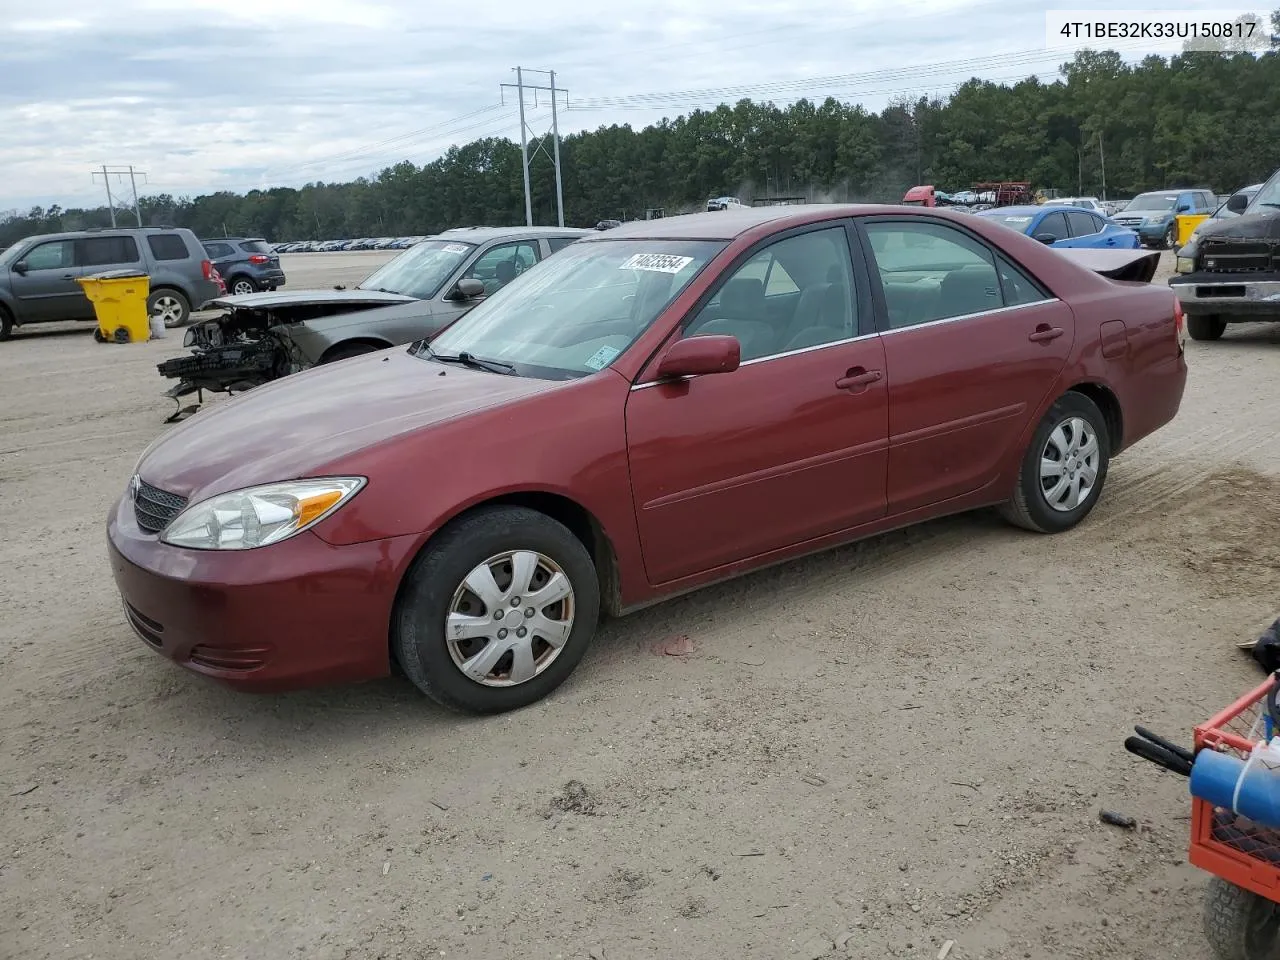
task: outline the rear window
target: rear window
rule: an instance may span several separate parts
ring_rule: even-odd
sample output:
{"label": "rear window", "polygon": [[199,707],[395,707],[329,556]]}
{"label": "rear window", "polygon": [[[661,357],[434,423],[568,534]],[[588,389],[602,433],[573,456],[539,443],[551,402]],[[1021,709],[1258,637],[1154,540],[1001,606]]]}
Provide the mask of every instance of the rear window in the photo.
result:
{"label": "rear window", "polygon": [[273,251],[270,245],[262,240],[246,240],[239,244],[241,250],[253,254],[271,254]]}
{"label": "rear window", "polygon": [[129,236],[117,236],[113,237],[96,237],[77,240],[79,265],[87,267],[105,266],[123,264],[136,264],[139,260],[139,251],[133,238]]}
{"label": "rear window", "polygon": [[167,261],[187,259],[190,254],[182,237],[177,234],[157,234],[148,236],[147,240],[152,256],[158,261]]}

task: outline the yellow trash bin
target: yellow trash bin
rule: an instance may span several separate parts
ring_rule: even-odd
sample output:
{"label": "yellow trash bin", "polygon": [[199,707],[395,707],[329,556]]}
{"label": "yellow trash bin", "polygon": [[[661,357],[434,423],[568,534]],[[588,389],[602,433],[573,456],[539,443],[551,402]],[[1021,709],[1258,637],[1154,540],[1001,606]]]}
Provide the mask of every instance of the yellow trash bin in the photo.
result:
{"label": "yellow trash bin", "polygon": [[144,342],[150,339],[151,333],[147,302],[149,294],[149,275],[137,271],[119,270],[78,278],[78,282],[93,305],[98,324],[94,337],[100,342]]}
{"label": "yellow trash bin", "polygon": [[1202,214],[1198,215],[1180,215],[1176,216],[1177,226],[1177,236],[1176,245],[1180,247],[1186,244],[1195,228],[1203,221],[1207,219],[1207,215]]}

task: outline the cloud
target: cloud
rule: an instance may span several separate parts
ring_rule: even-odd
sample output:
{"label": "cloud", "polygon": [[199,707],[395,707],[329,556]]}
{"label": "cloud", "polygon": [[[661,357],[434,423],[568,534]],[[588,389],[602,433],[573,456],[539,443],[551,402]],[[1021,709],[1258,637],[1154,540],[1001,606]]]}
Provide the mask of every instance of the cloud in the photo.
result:
{"label": "cloud", "polygon": [[[1008,81],[1034,73],[1052,79],[1064,54],[1044,49],[1044,0],[1015,8],[990,0],[924,0],[905,9],[866,0],[821,5],[797,0],[654,0],[582,16],[580,0],[473,0],[465,4],[425,4],[417,0],[260,0],[238,4],[217,0],[61,0],[56,17],[27,16],[6,25],[22,39],[0,47],[0,128],[6,133],[0,158],[0,208],[99,202],[101,188],[90,176],[102,164],[131,164],[147,174],[146,191],[180,194],[354,178],[403,159],[424,164],[454,144],[483,136],[520,137],[514,95],[499,84],[515,82],[514,66],[557,71],[557,84],[569,91],[559,113],[563,133],[611,123],[644,124],[743,96],[783,101],[834,95],[880,109],[893,94],[942,95],[973,74]],[[550,128],[547,94],[530,92],[526,103],[535,134]],[[548,76],[534,72],[528,81],[545,85]]]}

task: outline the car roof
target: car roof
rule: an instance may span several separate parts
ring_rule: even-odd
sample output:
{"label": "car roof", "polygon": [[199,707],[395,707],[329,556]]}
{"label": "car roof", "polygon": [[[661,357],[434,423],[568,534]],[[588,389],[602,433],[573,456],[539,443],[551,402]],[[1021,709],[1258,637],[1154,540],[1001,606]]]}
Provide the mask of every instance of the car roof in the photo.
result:
{"label": "car roof", "polygon": [[[1014,215],[1018,216],[1029,215],[1033,216],[1044,211],[1046,206],[1038,205],[1017,205],[1019,206],[998,207],[987,210],[977,211],[977,215],[992,218],[1005,215]],[[1067,206],[1063,204],[1057,204],[1053,206]]]}
{"label": "car roof", "polygon": [[595,233],[596,231],[582,228],[533,226],[509,227],[474,226],[450,228],[435,235],[430,239],[443,238],[465,240],[469,242],[482,243],[497,239],[505,239],[519,237],[577,237]]}
{"label": "car roof", "polygon": [[187,228],[175,227],[113,227],[91,228],[75,231],[68,231],[46,234],[35,234],[21,238],[13,243],[23,243],[34,240],[48,241],[80,239],[105,234],[113,235],[130,234],[170,233],[182,231],[190,232]]}
{"label": "car roof", "polygon": [[582,242],[610,242],[622,239],[716,240],[729,241],[763,224],[772,224],[778,229],[856,215],[893,215],[918,209],[899,205],[877,204],[800,204],[757,207],[735,207],[729,210],[701,212],[647,220],[630,221],[608,231],[594,231]]}

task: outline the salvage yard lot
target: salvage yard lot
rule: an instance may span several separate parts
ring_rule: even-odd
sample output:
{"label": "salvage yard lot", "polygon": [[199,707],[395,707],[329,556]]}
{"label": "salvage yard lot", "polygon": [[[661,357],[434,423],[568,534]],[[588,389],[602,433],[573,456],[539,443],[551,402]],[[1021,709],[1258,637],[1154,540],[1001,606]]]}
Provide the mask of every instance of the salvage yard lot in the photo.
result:
{"label": "salvage yard lot", "polygon": [[[1234,327],[1220,343],[1189,343],[1190,382],[1179,418],[1114,462],[1100,506],[1078,530],[1051,538],[1019,532],[984,514],[947,519],[711,588],[608,624],[574,676],[547,699],[512,715],[471,719],[438,711],[403,679],[270,698],[238,694],[204,683],[150,652],[127,628],[105,557],[105,514],[172,408],[154,363],[182,352],[180,331],[149,345],[97,345],[84,327],[26,330],[0,350],[0,565],[8,573],[0,623],[0,956],[20,958],[367,958],[934,957],[952,939],[951,958],[1205,958],[1199,915],[1204,875],[1186,865],[1187,785],[1124,753],[1122,743],[1136,721],[1188,744],[1192,727],[1261,679],[1232,645],[1280,614],[1280,460],[1271,448],[1280,418],[1280,326]],[[288,289],[361,280],[387,253],[285,255]],[[1100,806],[1136,816],[1144,827],[1132,834],[1098,823]],[[670,657],[663,643],[687,634],[693,653]]]}

